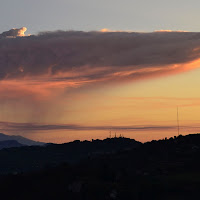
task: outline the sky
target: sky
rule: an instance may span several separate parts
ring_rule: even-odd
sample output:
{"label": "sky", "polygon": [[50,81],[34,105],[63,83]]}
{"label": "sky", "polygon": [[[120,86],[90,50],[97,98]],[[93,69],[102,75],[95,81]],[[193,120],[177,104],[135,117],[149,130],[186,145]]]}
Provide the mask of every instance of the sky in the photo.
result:
{"label": "sky", "polygon": [[98,30],[105,28],[116,30],[149,31],[164,29],[177,30],[199,31],[199,25],[198,20],[200,16],[199,10],[200,4],[199,0],[170,0],[166,1],[160,0],[83,0],[37,0],[33,1],[29,0],[19,0],[15,1],[11,0],[0,0],[1,5],[0,10],[0,15],[1,21],[0,32],[8,30],[12,28],[19,28],[24,26],[28,28],[28,34],[35,34],[41,31],[66,30],[84,30],[82,31]]}
{"label": "sky", "polygon": [[148,1],[119,1],[107,0],[95,1],[89,0],[57,1],[43,0],[34,2],[30,0],[13,2],[1,0],[0,15],[1,21],[0,29],[0,131],[9,134],[21,135],[31,139],[47,142],[63,143],[77,139],[81,140],[102,139],[115,134],[133,138],[143,142],[177,135],[177,106],[179,110],[180,134],[198,133],[200,129],[199,117],[200,105],[199,82],[200,70],[200,36],[198,22],[200,15],[198,11],[200,1],[158,1],[154,0]]}

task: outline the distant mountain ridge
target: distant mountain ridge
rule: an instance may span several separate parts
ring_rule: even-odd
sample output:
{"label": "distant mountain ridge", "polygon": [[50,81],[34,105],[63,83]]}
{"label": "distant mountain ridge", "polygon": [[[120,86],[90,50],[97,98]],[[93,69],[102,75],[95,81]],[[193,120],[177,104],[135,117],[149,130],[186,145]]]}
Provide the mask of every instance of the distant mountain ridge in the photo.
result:
{"label": "distant mountain ridge", "polygon": [[31,140],[21,136],[17,136],[13,135],[9,136],[11,135],[5,135],[7,134],[0,133],[0,141],[13,140],[14,140],[23,145],[32,146],[36,146],[34,145],[38,146],[38,145],[40,146],[46,144],[41,142]]}
{"label": "distant mountain ridge", "polygon": [[0,141],[0,150],[5,148],[20,147],[24,146],[24,145],[15,140],[7,140],[3,141]]}

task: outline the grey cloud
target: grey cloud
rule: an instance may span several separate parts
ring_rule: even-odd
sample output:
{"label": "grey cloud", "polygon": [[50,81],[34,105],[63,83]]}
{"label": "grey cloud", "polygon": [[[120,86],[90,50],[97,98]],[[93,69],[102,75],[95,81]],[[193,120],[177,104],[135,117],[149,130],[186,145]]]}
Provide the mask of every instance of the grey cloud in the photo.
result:
{"label": "grey cloud", "polygon": [[35,131],[54,130],[72,130],[81,131],[86,130],[84,131],[95,130],[103,130],[124,131],[131,131],[150,130],[165,130],[177,128],[174,126],[85,126],[73,124],[48,124],[28,123],[24,123],[4,122],[0,122],[0,128],[1,130],[12,131]]}
{"label": "grey cloud", "polygon": [[24,34],[27,30],[27,28],[25,27],[24,27],[17,29],[18,28],[14,28],[8,31],[6,31],[1,34],[0,33],[0,38],[7,38],[12,37],[10,38],[14,37],[12,38],[18,37],[22,37],[26,35]]}
{"label": "grey cloud", "polygon": [[[154,67],[160,68],[156,73],[165,73],[166,71],[166,65],[175,64],[180,64],[192,61],[196,59],[200,58],[200,33],[186,32],[155,32],[151,33],[123,32],[92,32],[70,31],[58,31],[56,32],[47,32],[41,33],[35,36],[15,38],[10,40],[5,38],[0,39],[0,79],[9,79],[23,77],[27,76],[32,77],[47,75],[51,77],[59,73],[67,72],[70,74],[66,77],[57,77],[51,80],[57,81],[61,78],[66,81],[73,79],[95,80],[114,79],[116,73],[133,71],[127,75],[122,76],[134,79],[150,75],[154,75],[154,72],[149,72],[144,70]],[[168,70],[174,70],[169,68]]]}

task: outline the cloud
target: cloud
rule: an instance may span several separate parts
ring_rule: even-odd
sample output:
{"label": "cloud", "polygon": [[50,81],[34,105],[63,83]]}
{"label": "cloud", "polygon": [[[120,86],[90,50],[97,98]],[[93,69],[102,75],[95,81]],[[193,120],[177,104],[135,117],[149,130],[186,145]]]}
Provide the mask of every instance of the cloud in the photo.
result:
{"label": "cloud", "polygon": [[171,30],[157,30],[154,32],[189,32],[187,31],[179,30],[175,31]]}
{"label": "cloud", "polygon": [[127,32],[107,32],[95,31],[91,32],[73,31],[67,31],[45,32],[27,37],[18,37],[11,39],[4,38],[12,35],[13,30],[16,36],[23,36],[25,29],[15,29],[10,31],[2,33],[0,41],[0,104],[5,111],[0,120],[13,120],[16,116],[12,117],[11,110],[12,107],[20,117],[21,121],[34,121],[45,122],[51,117],[55,119],[62,118],[63,106],[67,104],[65,101],[66,95],[73,95],[77,92],[77,88],[100,86],[110,84],[119,84],[125,81],[136,81],[140,79],[152,78],[179,73],[196,68],[200,66],[200,33],[182,32],[157,32],[149,33]]}
{"label": "cloud", "polygon": [[17,37],[21,37],[25,36],[25,31],[26,33],[27,29],[26,27],[24,27],[17,29],[18,28],[14,28],[8,31],[6,31],[1,34],[0,33],[0,38],[4,38],[13,37],[13,38]]}
{"label": "cloud", "polygon": [[99,31],[103,32],[112,32],[110,29],[104,28]]}
{"label": "cloud", "polygon": [[120,30],[113,30],[105,28],[104,28],[99,31],[101,32],[129,32],[130,33],[134,31],[130,31],[126,30],[128,31]]}
{"label": "cloud", "polygon": [[148,131],[157,130],[164,130],[175,129],[178,127],[174,126],[129,126],[85,126],[74,124],[49,124],[29,123],[24,123],[4,122],[0,122],[0,130],[5,131],[3,130],[10,131],[35,131],[54,130],[64,130],[83,131],[100,130],[121,131],[119,130],[132,131],[137,131],[144,130]]}
{"label": "cloud", "polygon": [[35,36],[16,38],[12,40],[0,39],[0,79],[4,80],[19,79],[23,78],[27,80],[39,80],[45,82],[49,81],[71,83],[78,85],[97,82],[107,82],[129,80],[136,80],[138,79],[182,72],[191,68],[184,65],[189,65],[193,68],[198,67],[193,65],[200,57],[200,33],[180,32],[155,32],[151,33],[123,32],[92,32],[70,31],[59,31],[55,32],[47,32],[41,33]]}

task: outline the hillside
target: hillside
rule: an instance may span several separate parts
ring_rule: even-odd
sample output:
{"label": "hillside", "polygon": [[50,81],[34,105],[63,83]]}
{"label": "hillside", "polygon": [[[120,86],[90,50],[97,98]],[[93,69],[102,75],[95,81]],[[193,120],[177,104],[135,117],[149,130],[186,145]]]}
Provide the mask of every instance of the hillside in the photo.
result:
{"label": "hillside", "polygon": [[[107,139],[102,141],[84,142],[76,141],[71,143],[60,145],[50,145],[44,148],[52,148],[58,153],[57,149],[65,147],[65,153],[67,149],[78,149],[76,153],[83,151],[83,149],[98,150],[86,158],[74,163],[64,163],[55,167],[46,166],[43,170],[35,172],[10,175],[0,177],[0,181],[1,195],[7,195],[8,198],[15,199],[48,199],[55,199],[92,200],[112,199],[123,200],[135,199],[136,200],[144,200],[148,199],[157,200],[169,200],[196,199],[200,194],[200,134],[181,136],[162,140],[149,142],[144,144],[136,143],[134,146],[135,141],[129,139],[121,138]],[[126,145],[122,145],[123,141],[129,142],[128,149]],[[99,150],[103,148],[108,150],[99,153]],[[13,149],[13,151],[17,151],[23,148]],[[109,151],[115,147],[117,151]],[[121,144],[121,148],[116,147]],[[12,189],[12,193],[8,192]],[[20,191],[23,187],[23,192]]]}
{"label": "hillside", "polygon": [[20,148],[16,148],[4,149],[0,151],[0,158],[3,162],[0,163],[0,174],[14,173],[18,173],[39,170],[45,167],[50,166],[56,166],[64,162],[67,162],[72,164],[88,158],[93,158],[97,157],[101,155],[112,154],[125,149],[130,149],[140,147],[141,143],[134,140],[135,139],[121,138],[111,138],[113,139],[107,138],[109,139],[101,140],[86,141],[80,142],[82,141],[76,141],[68,143],[62,144],[48,144],[44,146],[25,146]]}

